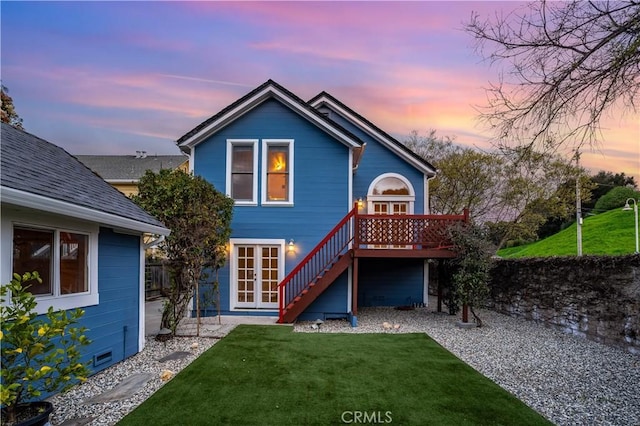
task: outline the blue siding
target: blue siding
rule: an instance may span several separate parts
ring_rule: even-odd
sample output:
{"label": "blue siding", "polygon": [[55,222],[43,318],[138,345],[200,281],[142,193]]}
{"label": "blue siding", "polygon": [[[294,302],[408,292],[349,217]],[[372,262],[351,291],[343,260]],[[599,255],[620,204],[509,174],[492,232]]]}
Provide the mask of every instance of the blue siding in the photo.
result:
{"label": "blue siding", "polygon": [[358,307],[375,306],[402,306],[423,301],[424,260],[419,259],[361,259],[359,264],[360,276],[358,284]]}
{"label": "blue siding", "polygon": [[300,320],[306,320],[342,318],[346,318],[350,310],[347,306],[348,300],[348,276],[349,270],[347,270],[316,299],[298,318]]}
{"label": "blue siding", "polygon": [[335,121],[357,136],[363,141],[367,143],[363,156],[353,180],[353,195],[354,199],[361,197],[365,199],[370,185],[375,178],[384,173],[397,173],[402,175],[410,181],[415,191],[414,214],[424,214],[424,174],[386,147],[352,124],[348,121],[332,112],[331,119]]}
{"label": "blue siding", "polygon": [[[296,255],[286,253],[285,274],[292,270],[348,212],[350,205],[350,195],[348,189],[349,169],[349,148],[279,102],[272,99],[263,103],[195,147],[194,172],[208,180],[221,191],[225,191],[227,139],[258,139],[259,160],[257,166],[261,169],[261,140],[266,139],[294,139],[294,206],[235,206],[232,224],[232,238],[275,239],[294,240],[296,245]],[[227,264],[219,273],[221,285],[221,308],[224,313],[229,313],[229,268]],[[258,169],[258,190],[261,184],[261,171]]]}
{"label": "blue siding", "polygon": [[138,352],[140,294],[139,289],[140,253],[140,240],[138,236],[116,233],[106,228],[100,228],[98,248],[98,274],[100,303],[96,306],[87,307],[81,323],[89,329],[87,335],[92,341],[91,345],[84,350],[86,355],[84,361],[92,360],[95,355],[108,351],[112,352],[111,360],[96,366],[90,366],[93,372],[97,372]]}

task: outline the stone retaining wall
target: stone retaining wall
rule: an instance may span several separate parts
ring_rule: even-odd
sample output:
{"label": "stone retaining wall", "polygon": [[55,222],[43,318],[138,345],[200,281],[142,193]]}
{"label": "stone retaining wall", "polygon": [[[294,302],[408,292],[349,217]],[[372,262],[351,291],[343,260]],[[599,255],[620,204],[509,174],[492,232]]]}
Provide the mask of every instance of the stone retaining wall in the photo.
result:
{"label": "stone retaining wall", "polygon": [[499,259],[492,270],[490,308],[501,313],[543,322],[568,332],[611,345],[621,346],[634,353],[640,353],[640,255],[624,256],[601,256],[561,257],[526,259]]}

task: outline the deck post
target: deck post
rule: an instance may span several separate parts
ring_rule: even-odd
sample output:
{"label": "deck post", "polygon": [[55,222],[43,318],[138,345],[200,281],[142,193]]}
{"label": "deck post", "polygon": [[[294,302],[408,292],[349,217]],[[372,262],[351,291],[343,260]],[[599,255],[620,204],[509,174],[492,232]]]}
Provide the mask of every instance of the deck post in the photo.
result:
{"label": "deck post", "polygon": [[359,261],[358,257],[354,257],[353,261],[352,280],[352,315],[355,316],[357,315],[358,301],[358,268]]}
{"label": "deck post", "polygon": [[465,302],[462,307],[462,322],[464,323],[468,323],[468,306]]}

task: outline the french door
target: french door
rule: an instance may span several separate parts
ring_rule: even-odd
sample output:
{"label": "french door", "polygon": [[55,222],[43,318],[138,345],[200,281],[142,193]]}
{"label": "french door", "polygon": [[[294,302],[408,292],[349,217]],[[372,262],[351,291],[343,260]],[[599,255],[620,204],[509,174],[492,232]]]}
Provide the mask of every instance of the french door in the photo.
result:
{"label": "french door", "polygon": [[[373,201],[372,204],[373,210],[373,214],[378,215],[404,215],[408,214],[409,208],[409,203],[401,201]],[[399,245],[374,245],[373,248],[406,248],[409,246]],[[387,234],[391,240],[396,233],[389,223],[390,227]]]}
{"label": "french door", "polygon": [[282,278],[283,269],[282,244],[238,244],[234,246],[233,266],[235,274],[234,297],[234,304],[235,308],[278,309],[278,285]]}

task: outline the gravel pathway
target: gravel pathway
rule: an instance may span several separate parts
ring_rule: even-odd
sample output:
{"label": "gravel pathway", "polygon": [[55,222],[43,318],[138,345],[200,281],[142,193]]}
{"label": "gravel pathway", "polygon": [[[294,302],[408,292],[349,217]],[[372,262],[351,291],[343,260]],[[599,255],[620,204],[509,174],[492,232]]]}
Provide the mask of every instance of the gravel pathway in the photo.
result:
{"label": "gravel pathway", "polygon": [[[357,328],[353,328],[344,320],[328,320],[317,330],[312,327],[313,322],[300,322],[293,327],[297,332],[334,332],[357,333],[379,332],[394,333],[425,332],[454,354],[516,396],[557,425],[640,425],[640,356],[550,329],[537,324],[488,311],[479,312],[485,324],[482,328],[462,329],[455,326],[457,318],[421,307],[412,311],[401,311],[390,308],[367,308],[360,311]],[[51,421],[53,425],[113,425],[162,386],[165,382],[161,378],[163,370],[178,372],[219,340],[211,338],[179,337],[163,343],[150,339],[142,352],[89,378],[87,382],[51,399],[56,408]],[[83,402],[110,389],[133,373],[151,373],[152,377],[141,390],[125,400],[84,405]],[[174,352],[191,352],[186,358],[163,362],[157,360]],[[233,325],[220,330],[215,334],[223,335],[232,329]],[[74,419],[91,419],[68,421]]]}
{"label": "gravel pathway", "polygon": [[[640,425],[640,356],[542,326],[536,323],[488,311],[478,312],[484,323],[482,328],[461,329],[455,326],[456,317],[422,308],[411,311],[401,311],[391,308],[363,308],[358,317],[358,328],[353,328],[345,321],[328,321],[321,325],[320,332],[366,333],[371,332],[424,332],[468,364],[510,392],[557,425]],[[310,322],[295,325],[296,331],[317,332]]]}

